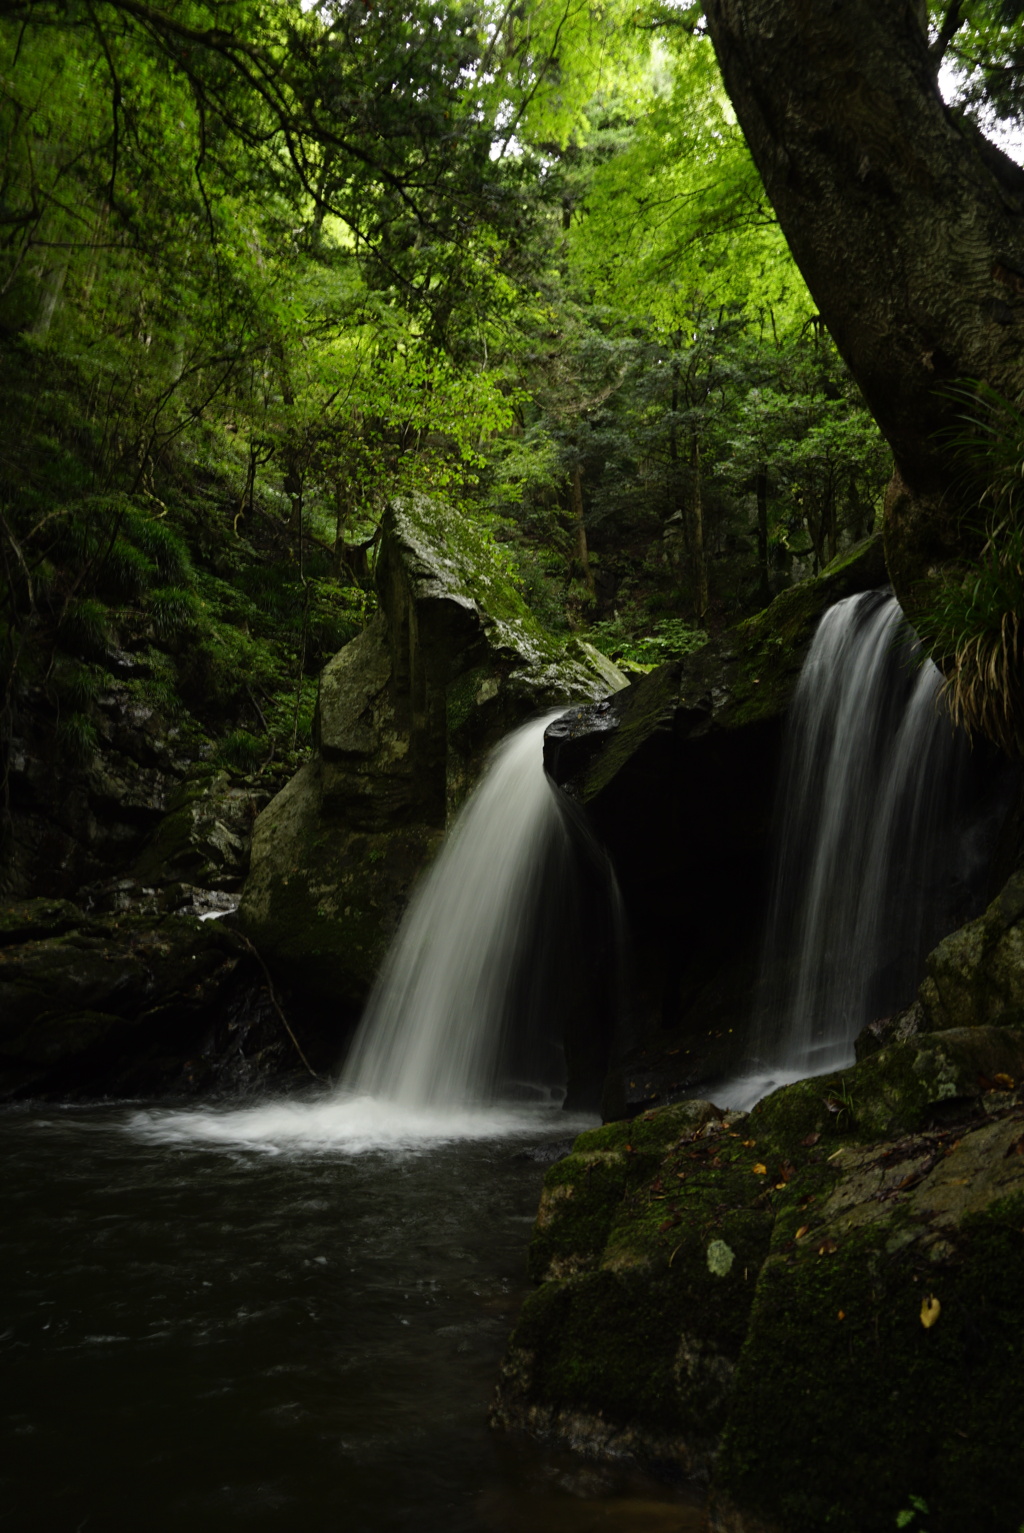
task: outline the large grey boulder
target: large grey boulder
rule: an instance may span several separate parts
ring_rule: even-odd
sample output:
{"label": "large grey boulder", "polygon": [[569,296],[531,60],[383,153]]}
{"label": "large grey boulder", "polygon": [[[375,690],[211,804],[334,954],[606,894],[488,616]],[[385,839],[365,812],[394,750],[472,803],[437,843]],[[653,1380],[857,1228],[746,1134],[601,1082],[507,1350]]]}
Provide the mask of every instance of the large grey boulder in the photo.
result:
{"label": "large grey boulder", "polygon": [[376,575],[381,610],[364,632],[327,665],[321,677],[314,756],[257,818],[239,918],[244,930],[294,993],[315,1004],[333,1005],[342,1018],[361,1007],[404,910],[411,882],[437,845],[450,815],[471,787],[490,749],[509,731],[542,711],[601,696],[626,681],[604,657],[574,639],[562,645],[541,631],[506,573],[493,544],[463,518],[417,497],[393,505],[386,516]]}

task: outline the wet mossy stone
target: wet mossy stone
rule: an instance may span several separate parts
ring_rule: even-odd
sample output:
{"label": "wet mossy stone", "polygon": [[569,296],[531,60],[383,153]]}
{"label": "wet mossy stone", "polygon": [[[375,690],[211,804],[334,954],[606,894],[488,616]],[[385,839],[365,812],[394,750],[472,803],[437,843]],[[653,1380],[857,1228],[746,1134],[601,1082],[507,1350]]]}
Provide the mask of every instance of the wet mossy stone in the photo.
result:
{"label": "wet mossy stone", "polygon": [[440,830],[417,822],[399,823],[392,829],[365,829],[329,822],[323,812],[323,763],[314,759],[304,766],[258,818],[254,830],[250,870],[239,911],[239,922],[284,982],[300,995],[312,995],[336,1004],[342,1017],[362,1006],[405,909],[408,891],[417,873],[438,845]]}
{"label": "wet mossy stone", "polygon": [[118,1074],[130,1080],[132,1063],[158,1044],[167,1067],[151,1088],[160,1090],[194,1047],[200,1032],[218,1018],[235,993],[235,976],[254,967],[252,957],[235,932],[220,922],[204,922],[189,916],[170,916],[156,921],[132,916],[97,919],[75,912],[74,924],[65,926],[74,907],[63,906],[60,928],[41,935],[25,930],[25,904],[2,911],[11,928],[12,917],[21,923],[21,940],[0,945],[0,1094],[86,1094],[107,1091]]}
{"label": "wet mossy stone", "polygon": [[707,1102],[687,1102],[580,1136],[571,1155],[548,1171],[531,1254],[531,1270],[542,1286],[527,1301],[509,1345],[495,1419],[606,1452],[611,1444],[647,1459],[666,1460],[688,1473],[707,1473],[725,1417],[757,1271],[768,1250],[772,1218],[764,1200],[764,1172],[734,1121]]}
{"label": "wet mossy stone", "polygon": [[184,881],[203,889],[239,889],[247,865],[250,833],[255,813],[267,797],[256,798],[250,788],[238,785],[227,772],[200,769],[177,788],[169,800],[167,812],[133,868],[133,877],[143,884],[158,886]]}
{"label": "wet mossy stone", "polygon": [[717,1470],[713,1529],[769,1527],[784,1533],[889,1533],[913,1494],[928,1500],[927,1528],[938,1533],[1016,1533],[1021,1521],[1020,1445],[1024,1431],[1024,1404],[1019,1387],[1024,1347],[1018,1316],[1024,1273],[1024,1114],[1019,1104],[992,1123],[842,1151],[837,1183],[827,1198],[777,1217],[770,1255],[761,1270]]}
{"label": "wet mossy stone", "polygon": [[82,922],[85,918],[80,908],[69,901],[40,898],[13,902],[0,907],[0,947],[63,934]]}
{"label": "wet mossy stone", "polygon": [[925,1027],[937,1029],[995,1024],[1024,1030],[1024,870],[1017,870],[981,916],[944,938],[926,959],[926,975],[918,991]]}
{"label": "wet mossy stone", "polygon": [[599,795],[652,735],[665,734],[677,742],[717,731],[731,731],[777,719],[787,708],[820,616],[838,599],[886,584],[881,534],[875,534],[841,556],[816,577],[780,593],[764,611],[711,640],[697,652],[667,663],[604,703],[583,705],[570,711],[547,731],[545,761],[553,778],[586,804]]}
{"label": "wet mossy stone", "polygon": [[625,1453],[712,1480],[717,1533],[877,1533],[890,1529],[910,1498],[941,1487],[941,1533],[965,1526],[1016,1533],[1020,1512],[1014,1454],[1024,1422],[1015,1387],[1024,1349],[1013,1315],[1024,1278],[1024,1091],[1016,1087],[1024,1056],[1015,1030],[956,1029],[895,1041],[850,1071],[783,1086],[748,1114],[726,1115],[708,1102],[683,1102],[589,1132],[547,1173],[530,1259],[537,1290],[525,1303],[502,1369],[494,1420],[594,1452]]}

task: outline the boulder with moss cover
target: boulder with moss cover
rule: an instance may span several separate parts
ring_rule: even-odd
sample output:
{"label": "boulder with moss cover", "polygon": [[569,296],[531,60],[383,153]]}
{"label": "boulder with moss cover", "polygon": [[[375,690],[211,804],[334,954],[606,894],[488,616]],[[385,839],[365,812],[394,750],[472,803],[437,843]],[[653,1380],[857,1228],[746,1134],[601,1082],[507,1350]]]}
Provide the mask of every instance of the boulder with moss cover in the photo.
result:
{"label": "boulder with moss cover", "polygon": [[746,1115],[724,1114],[707,1102],[686,1101],[587,1133],[547,1173],[531,1253],[533,1292],[510,1339],[494,1412],[495,1425],[522,1429],[589,1453],[630,1454],[667,1472],[695,1475],[710,1485],[713,1533],[888,1533],[914,1494],[928,1498],[932,1533],[958,1533],[966,1527],[1014,1533],[1020,1522],[1019,1451],[1024,1415],[1017,1386],[1024,1350],[1016,1315],[1024,1272],[1024,1038],[1012,1029],[986,1028],[906,1039],[847,1071],[781,1088]]}
{"label": "boulder with moss cover", "polygon": [[223,923],[178,914],[160,917],[134,913],[97,917],[66,901],[35,899],[0,906],[0,1099],[108,1095],[119,1097],[171,1092],[231,1090],[271,1073],[282,1076],[305,1071],[267,991],[264,973],[247,942]]}
{"label": "boulder with moss cover", "polygon": [[353,1018],[364,1000],[402,914],[411,882],[438,844],[448,818],[467,793],[490,750],[513,728],[546,709],[601,696],[626,681],[604,657],[575,640],[563,644],[540,630],[502,563],[500,549],[467,519],[418,497],[392,505],[385,518],[376,575],[381,609],[375,620],[326,667],[321,677],[314,756],[258,817],[240,915],[246,930],[278,973],[302,998]]}

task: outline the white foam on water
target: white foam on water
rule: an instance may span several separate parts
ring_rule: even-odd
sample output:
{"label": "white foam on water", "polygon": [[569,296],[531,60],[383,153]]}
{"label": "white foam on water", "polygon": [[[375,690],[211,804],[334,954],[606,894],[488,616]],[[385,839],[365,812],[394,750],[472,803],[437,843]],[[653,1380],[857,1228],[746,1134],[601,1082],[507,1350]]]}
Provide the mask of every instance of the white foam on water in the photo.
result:
{"label": "white foam on water", "polygon": [[154,1143],[256,1150],[269,1154],[319,1152],[357,1155],[375,1151],[400,1152],[422,1151],[448,1143],[502,1139],[532,1139],[557,1133],[571,1136],[598,1124],[596,1116],[563,1113],[557,1106],[508,1104],[457,1108],[409,1107],[381,1097],[330,1095],[309,1102],[281,1099],[243,1108],[146,1109],[132,1114],[123,1125],[130,1134]]}

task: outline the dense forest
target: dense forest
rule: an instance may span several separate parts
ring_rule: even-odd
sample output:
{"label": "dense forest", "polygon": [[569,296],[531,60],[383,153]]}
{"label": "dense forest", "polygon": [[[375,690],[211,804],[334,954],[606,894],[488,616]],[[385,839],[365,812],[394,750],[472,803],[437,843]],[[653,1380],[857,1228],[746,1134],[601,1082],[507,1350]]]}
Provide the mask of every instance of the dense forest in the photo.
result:
{"label": "dense forest", "polygon": [[[291,757],[307,741],[317,669],[366,619],[380,513],[392,495],[422,489],[496,539],[533,610],[552,630],[581,630],[626,664],[650,665],[823,564],[877,522],[892,457],[797,270],[724,90],[701,8],[677,4],[478,6],[255,3],[99,4],[6,0],[1,10],[4,148],[0,301],[7,435],[2,472],[4,737],[24,688],[44,688],[66,750],[86,752],[107,646],[148,644],[232,764],[247,769]],[[1018,7],[983,3],[938,10],[931,51],[966,130],[1019,120]],[[1002,438],[1020,436],[1013,404],[997,394],[979,430]]]}
{"label": "dense forest", "polygon": [[[381,512],[392,496],[424,490],[495,540],[535,614],[554,631],[583,630],[606,652],[639,667],[700,644],[704,633],[824,563],[876,523],[891,458],[794,265],[724,92],[698,7],[537,4],[533,7],[258,3],[5,3],[0,11],[4,142],[0,300],[6,433],[2,469],[4,739],[26,696],[50,709],[62,753],[87,755],[111,651],[145,651],[154,681],[181,696],[225,763],[243,770],[291,763],[307,742],[319,667],[361,626],[374,602],[372,575]],[[996,24],[980,19],[956,34],[965,112],[1011,108],[971,61]]]}

